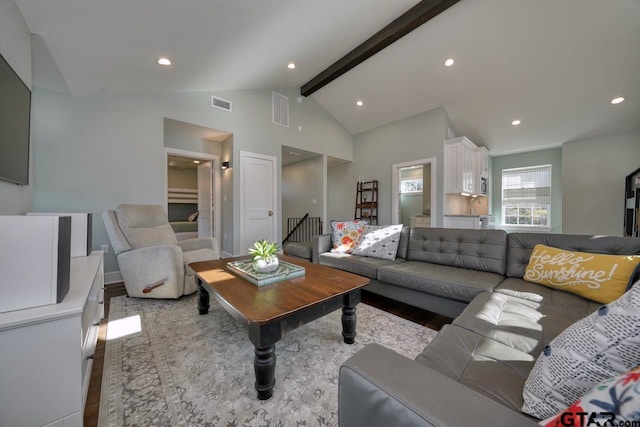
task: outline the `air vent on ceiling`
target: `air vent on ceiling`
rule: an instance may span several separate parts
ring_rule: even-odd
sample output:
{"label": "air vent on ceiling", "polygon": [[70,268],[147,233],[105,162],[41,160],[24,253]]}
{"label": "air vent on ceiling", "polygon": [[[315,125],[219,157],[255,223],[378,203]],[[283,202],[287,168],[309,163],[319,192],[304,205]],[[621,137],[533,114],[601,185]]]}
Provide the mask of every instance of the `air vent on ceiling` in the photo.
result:
{"label": "air vent on ceiling", "polygon": [[232,111],[232,105],[231,101],[214,96],[212,96],[211,99],[211,103],[212,107],[219,108],[228,111]]}
{"label": "air vent on ceiling", "polygon": [[289,127],[289,100],[287,96],[282,95],[272,91],[272,120],[274,124],[277,124],[282,126]]}

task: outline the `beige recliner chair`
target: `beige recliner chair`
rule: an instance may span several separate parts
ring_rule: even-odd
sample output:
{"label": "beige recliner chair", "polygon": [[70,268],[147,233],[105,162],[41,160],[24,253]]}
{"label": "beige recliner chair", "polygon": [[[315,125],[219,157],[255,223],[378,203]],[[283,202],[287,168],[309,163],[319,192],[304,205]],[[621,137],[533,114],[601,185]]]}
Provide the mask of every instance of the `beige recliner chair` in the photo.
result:
{"label": "beige recliner chair", "polygon": [[177,241],[175,234],[169,223],[163,207],[158,205],[145,205],[121,204],[114,210],[105,211],[102,216],[110,240],[117,257],[124,283],[129,296],[147,298],[175,298],[195,292],[197,288],[193,271],[186,266],[190,263],[200,261],[220,259],[217,239],[208,237]]}

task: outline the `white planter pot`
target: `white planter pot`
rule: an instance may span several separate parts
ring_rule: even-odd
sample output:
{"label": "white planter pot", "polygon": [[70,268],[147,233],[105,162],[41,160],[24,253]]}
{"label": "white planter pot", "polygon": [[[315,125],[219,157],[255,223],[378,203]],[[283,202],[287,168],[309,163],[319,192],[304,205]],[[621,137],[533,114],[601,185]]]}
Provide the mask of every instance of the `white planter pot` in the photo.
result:
{"label": "white planter pot", "polygon": [[278,268],[279,260],[277,256],[273,256],[267,259],[260,259],[252,262],[253,270],[259,273],[269,273],[274,271]]}

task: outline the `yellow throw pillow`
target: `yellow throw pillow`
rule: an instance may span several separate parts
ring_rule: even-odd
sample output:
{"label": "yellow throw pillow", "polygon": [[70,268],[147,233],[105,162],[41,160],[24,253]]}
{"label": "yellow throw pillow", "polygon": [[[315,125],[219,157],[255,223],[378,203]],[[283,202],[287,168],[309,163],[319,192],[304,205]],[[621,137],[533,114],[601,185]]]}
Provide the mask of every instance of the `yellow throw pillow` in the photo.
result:
{"label": "yellow throw pillow", "polygon": [[630,284],[630,279],[636,267],[640,262],[640,255],[611,255],[569,251],[538,244],[531,253],[530,259],[523,278],[527,281],[574,293],[591,300],[605,304],[608,304],[624,294]]}

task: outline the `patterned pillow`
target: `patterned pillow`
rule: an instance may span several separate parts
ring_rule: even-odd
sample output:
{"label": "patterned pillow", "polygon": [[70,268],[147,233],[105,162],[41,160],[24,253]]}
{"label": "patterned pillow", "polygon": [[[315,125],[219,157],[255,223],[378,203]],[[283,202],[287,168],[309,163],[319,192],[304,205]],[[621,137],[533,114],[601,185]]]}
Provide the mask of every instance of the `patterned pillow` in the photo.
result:
{"label": "patterned pillow", "polygon": [[621,425],[620,421],[640,421],[640,366],[630,371],[602,382],[576,402],[558,414],[539,423],[546,427],[580,427],[584,425]]}
{"label": "patterned pillow", "polygon": [[352,252],[355,255],[394,260],[397,253],[400,237],[403,225],[399,225],[383,226],[378,226],[366,225],[362,236],[359,242]]}
{"label": "patterned pillow", "polygon": [[363,220],[358,220],[354,221],[331,221],[332,237],[332,247],[331,252],[336,253],[343,253],[350,254],[358,242],[364,230],[364,226],[367,225],[367,221]]}
{"label": "patterned pillow", "polygon": [[538,244],[533,249],[523,279],[527,281],[544,285],[552,288],[574,293],[594,301],[607,304],[618,298],[630,287],[635,270],[640,263],[640,256],[600,254],[570,251]]}
{"label": "patterned pillow", "polygon": [[628,292],[610,304],[603,306],[595,312],[571,325],[548,344],[538,358],[525,383],[523,391],[524,402],[522,411],[540,419],[544,419],[552,416],[576,401],[600,382],[625,372],[640,365],[640,280]]}

